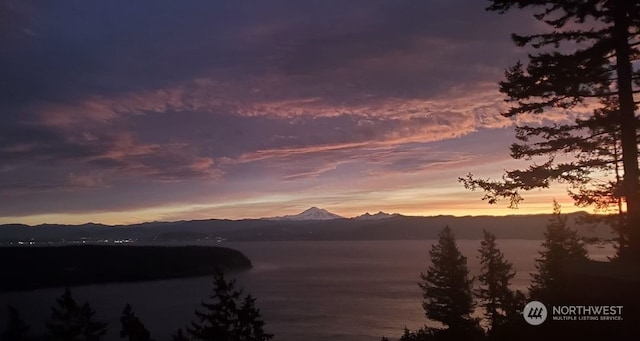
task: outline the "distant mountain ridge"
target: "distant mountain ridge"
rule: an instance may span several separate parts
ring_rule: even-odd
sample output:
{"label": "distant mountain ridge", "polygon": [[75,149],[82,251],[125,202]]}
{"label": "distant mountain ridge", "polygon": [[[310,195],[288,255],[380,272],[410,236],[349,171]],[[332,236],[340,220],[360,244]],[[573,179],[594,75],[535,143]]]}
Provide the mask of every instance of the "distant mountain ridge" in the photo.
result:
{"label": "distant mountain ridge", "polygon": [[[398,240],[437,239],[438,233],[444,226],[449,225],[458,239],[483,239],[483,229],[494,233],[498,239],[542,239],[551,214],[499,216],[439,216],[421,217],[383,214],[364,214],[359,217],[347,219],[301,220],[292,219],[286,220],[257,219],[235,220],[224,220],[218,219],[166,222],[152,222],[122,226],[116,226],[89,224],[83,225],[66,225],[48,224],[33,226],[16,224],[0,225],[0,243],[13,245],[33,241],[37,243],[85,243],[149,242],[164,243],[178,242],[255,241],[318,240]],[[581,236],[608,239],[615,237],[610,227],[597,223],[595,228],[573,223],[578,219],[588,218],[590,214],[583,212],[567,214],[570,226],[578,231]],[[320,217],[333,217],[337,216],[317,209],[295,217],[299,218]]]}
{"label": "distant mountain ridge", "polygon": [[369,211],[362,215],[358,216],[352,219],[367,220],[372,220],[385,219],[402,216],[401,214],[395,213],[391,214],[381,211],[378,212],[374,214],[370,214]]}
{"label": "distant mountain ridge", "polygon": [[[288,221],[300,221],[323,220],[344,219],[348,219],[325,209],[319,208],[314,206],[298,214],[263,218],[261,219],[265,220]],[[397,213],[390,214],[382,211],[372,214],[368,212],[350,219],[365,220],[372,220],[385,219],[402,216]]]}
{"label": "distant mountain ridge", "polygon": [[262,218],[262,219],[269,220],[294,221],[320,220],[346,219],[339,215],[335,214],[323,209],[316,207],[312,207],[298,214],[294,215],[288,215],[277,217]]}

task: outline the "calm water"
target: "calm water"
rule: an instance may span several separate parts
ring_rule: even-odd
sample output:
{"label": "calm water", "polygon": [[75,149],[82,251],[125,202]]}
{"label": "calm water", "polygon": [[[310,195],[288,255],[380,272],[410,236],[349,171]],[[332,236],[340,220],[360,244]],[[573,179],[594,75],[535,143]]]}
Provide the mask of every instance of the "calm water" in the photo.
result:
{"label": "calm water", "polygon": [[[257,298],[269,332],[275,333],[275,340],[285,341],[304,340],[378,340],[383,336],[397,337],[405,327],[417,328],[427,323],[421,305],[421,292],[417,285],[419,274],[428,267],[428,250],[434,241],[353,241],[299,242],[257,242],[227,243],[223,245],[241,250],[250,257],[255,266],[252,270],[235,274],[239,285]],[[92,285],[72,288],[73,296],[80,302],[88,301],[97,311],[97,318],[110,324],[107,340],[119,340],[119,316],[125,304],[129,302],[156,340],[168,340],[175,330],[188,324],[198,303],[212,291],[210,277],[123,284]],[[50,314],[50,306],[62,292],[61,288],[16,293],[0,294],[0,302],[17,306],[26,321],[36,329],[41,329]],[[534,271],[534,262],[541,241],[517,240],[502,240],[499,245],[518,272],[514,280],[514,287],[523,290],[529,285],[529,273]],[[468,257],[471,273],[477,273],[480,267],[476,258],[479,241],[463,241],[458,242],[460,250]],[[591,249],[592,258],[602,260],[614,253],[611,247]],[[0,312],[2,324],[6,322],[6,312],[3,308]]]}

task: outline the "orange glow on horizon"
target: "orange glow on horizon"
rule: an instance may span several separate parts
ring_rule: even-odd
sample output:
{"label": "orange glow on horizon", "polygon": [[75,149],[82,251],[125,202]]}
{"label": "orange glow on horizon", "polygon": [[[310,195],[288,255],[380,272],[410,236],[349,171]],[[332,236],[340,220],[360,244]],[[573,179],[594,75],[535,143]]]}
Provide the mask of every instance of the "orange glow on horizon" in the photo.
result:
{"label": "orange glow on horizon", "polygon": [[[161,207],[114,212],[72,213],[57,213],[10,217],[0,217],[0,224],[16,223],[29,225],[52,224],[64,224],[77,225],[89,223],[96,223],[110,225],[124,225],[157,221],[201,220],[212,219],[229,219],[233,220],[252,219],[293,214],[297,214],[312,206],[320,207],[346,218],[356,217],[366,212],[373,213],[380,211],[388,213],[396,213],[407,216],[436,216],[440,215],[463,216],[494,216],[550,214],[552,210],[551,203],[554,198],[547,197],[536,200],[525,201],[518,209],[510,209],[503,203],[495,205],[490,205],[480,200],[474,203],[464,202],[455,202],[451,199],[437,202],[426,202],[387,204],[373,204],[366,206],[361,203],[348,207],[340,207],[333,204],[324,205],[317,203],[312,203],[308,205],[294,205],[288,204],[278,205],[254,202],[241,204],[235,206],[217,205],[190,205]],[[562,206],[562,213],[571,213],[581,211],[594,213],[592,209],[588,208],[577,207],[569,200],[558,199]]]}

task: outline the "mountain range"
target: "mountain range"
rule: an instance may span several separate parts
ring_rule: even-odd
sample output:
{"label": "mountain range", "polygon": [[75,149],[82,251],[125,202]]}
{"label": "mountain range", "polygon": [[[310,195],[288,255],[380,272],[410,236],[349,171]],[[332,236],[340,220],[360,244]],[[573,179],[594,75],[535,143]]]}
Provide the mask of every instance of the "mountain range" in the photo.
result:
{"label": "mountain range", "polygon": [[385,212],[379,211],[380,212],[373,214],[369,214],[371,213],[367,212],[364,214],[354,218],[354,219],[365,220],[373,220],[386,219],[395,217],[399,217],[403,216],[397,213],[390,214]]}
{"label": "mountain range", "polygon": [[263,218],[263,219],[270,220],[294,221],[317,220],[325,220],[340,219],[344,219],[344,217],[338,215],[330,212],[324,209],[319,208],[315,207],[312,207],[298,214],[294,215],[288,215],[276,217]]}
{"label": "mountain range", "polygon": [[[345,218],[320,208],[313,207],[297,215],[257,219],[234,220],[218,219],[166,222],[154,222],[114,226],[98,224],[70,225],[46,224],[35,226],[16,224],[0,225],[0,244],[23,242],[45,243],[72,242],[164,242],[221,241],[324,240],[383,240],[436,239],[440,230],[446,225],[450,225],[458,239],[482,239],[483,229],[493,232],[499,239],[543,239],[545,228],[552,215],[470,216],[459,217],[442,215],[426,217],[406,216],[381,212],[373,214],[366,213],[355,218]],[[566,214],[569,224],[582,236],[591,238],[610,239],[614,237],[609,227],[602,224],[577,225],[575,221],[589,219],[590,215],[584,212]]]}
{"label": "mountain range", "polygon": [[356,219],[371,220],[391,218],[391,217],[400,216],[398,213],[390,214],[380,211],[374,214],[367,212],[365,214],[352,218],[347,218],[317,207],[312,207],[296,215],[290,215],[262,218],[266,220],[291,221],[299,221],[322,220],[345,219]]}

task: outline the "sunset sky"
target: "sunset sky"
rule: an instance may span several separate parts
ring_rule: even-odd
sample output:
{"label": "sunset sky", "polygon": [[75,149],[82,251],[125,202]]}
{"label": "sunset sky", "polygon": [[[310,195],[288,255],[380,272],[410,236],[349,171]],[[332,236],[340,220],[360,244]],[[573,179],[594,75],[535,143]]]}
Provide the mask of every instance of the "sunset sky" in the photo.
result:
{"label": "sunset sky", "polygon": [[[499,178],[504,170],[528,165],[525,161],[510,160],[508,147],[514,140],[514,121],[498,115],[506,107],[497,86],[507,67],[526,57],[526,50],[514,47],[509,38],[511,32],[532,33],[542,28],[530,14],[513,12],[503,16],[483,11],[488,2],[476,0],[398,0],[169,1],[44,1],[4,0],[0,8],[0,223],[131,223],[144,221],[219,218],[239,219],[294,214],[314,205],[348,217],[379,210],[410,215],[494,215],[550,212],[552,197],[564,202],[564,212],[576,210],[562,186],[527,194],[520,210],[509,210],[505,203],[491,206],[480,200],[483,194],[466,191],[456,178],[471,172],[481,177]],[[555,113],[534,117],[520,117],[519,123],[547,123],[564,119],[572,113]]]}

